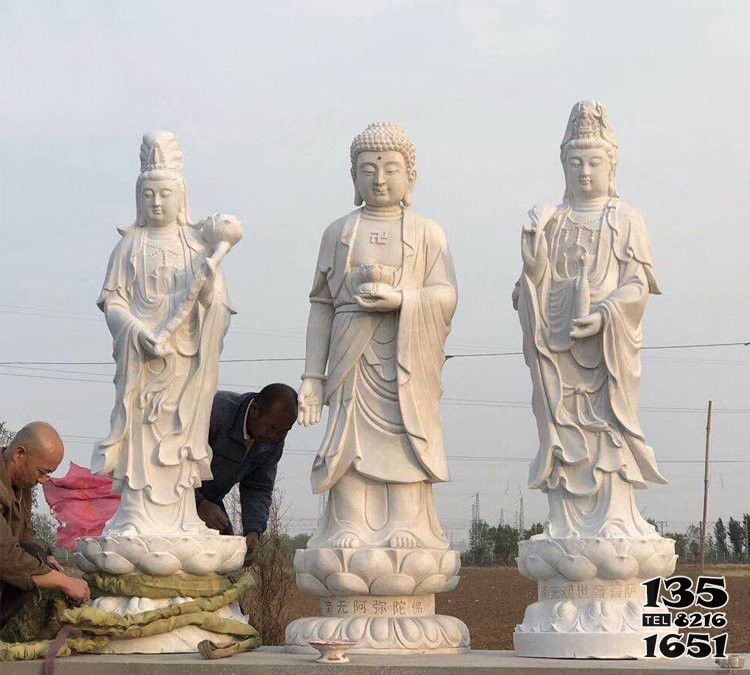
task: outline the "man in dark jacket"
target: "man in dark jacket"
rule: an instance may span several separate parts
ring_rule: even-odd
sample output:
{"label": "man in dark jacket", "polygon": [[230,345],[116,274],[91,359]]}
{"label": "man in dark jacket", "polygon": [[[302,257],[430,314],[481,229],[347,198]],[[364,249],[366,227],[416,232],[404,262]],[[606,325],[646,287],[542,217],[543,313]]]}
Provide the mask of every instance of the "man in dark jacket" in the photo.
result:
{"label": "man in dark jacket", "polygon": [[13,438],[8,446],[0,449],[0,627],[22,607],[28,595],[37,589],[59,589],[73,601],[79,603],[88,601],[90,596],[89,587],[84,580],[66,575],[46,544],[33,536],[31,525],[31,491],[37,484],[44,483],[61,462],[64,450],[62,441],[54,428],[45,422],[33,422],[23,427]]}
{"label": "man in dark jacket", "polygon": [[214,479],[204,482],[196,491],[197,513],[208,526],[225,534],[233,534],[233,530],[222,500],[235,484],[239,484],[243,531],[247,544],[246,565],[254,558],[257,552],[259,537],[266,529],[278,463],[282,455],[285,437],[297,418],[297,395],[294,389],[285,384],[276,383],[265,386],[259,393],[240,394],[218,390],[213,401],[209,433],[209,444],[213,452],[211,467]]}

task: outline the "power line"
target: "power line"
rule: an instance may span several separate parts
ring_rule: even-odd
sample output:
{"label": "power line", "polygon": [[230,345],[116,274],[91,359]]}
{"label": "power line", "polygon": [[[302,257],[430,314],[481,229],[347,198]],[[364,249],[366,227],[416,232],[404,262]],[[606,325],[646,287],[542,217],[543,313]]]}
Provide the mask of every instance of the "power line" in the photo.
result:
{"label": "power line", "polygon": [[[737,346],[750,346],[750,341],[739,341],[737,342],[693,343],[666,345],[644,346],[641,350],[692,349]],[[0,362],[0,366],[6,365],[112,365],[112,361],[53,361],[18,360]],[[220,359],[220,363],[282,362],[305,361],[303,357],[259,357],[257,358],[225,359]],[[450,354],[446,355],[446,359],[523,355],[523,351],[507,351],[505,352],[493,352]]]}
{"label": "power line", "polygon": [[[112,384],[112,376],[108,374],[84,371],[53,369],[31,367],[25,369],[49,372],[69,373],[75,375],[89,375],[98,376],[107,379],[98,379],[75,377],[65,377],[30,373],[4,372],[0,371],[0,376],[7,376],[68,382],[76,382]],[[487,399],[468,399],[446,397],[440,400],[442,405],[460,407],[490,407],[512,409],[527,409],[531,407],[531,403],[523,401],[507,401]],[[683,406],[644,406],[639,407],[640,411],[660,413],[704,413],[703,409]],[[217,386],[242,389],[248,391],[262,388],[263,385],[242,383],[232,383],[220,382]],[[750,409],[734,408],[716,408],[714,412],[724,414],[750,414]],[[10,367],[23,368],[20,366],[5,366]]]}

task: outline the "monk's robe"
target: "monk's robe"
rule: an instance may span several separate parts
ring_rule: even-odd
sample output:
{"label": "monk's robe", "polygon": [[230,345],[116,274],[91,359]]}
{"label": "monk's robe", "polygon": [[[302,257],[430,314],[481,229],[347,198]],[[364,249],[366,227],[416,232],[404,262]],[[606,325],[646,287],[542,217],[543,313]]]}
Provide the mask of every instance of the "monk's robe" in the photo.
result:
{"label": "monk's robe", "polygon": [[444,232],[439,225],[407,209],[403,213],[400,243],[402,250],[401,262],[393,271],[394,287],[402,292],[402,305],[396,312],[374,312],[361,309],[353,296],[362,279],[352,254],[361,219],[361,209],[332,223],[323,234],[310,300],[333,305],[334,312],[324,397],[329,409],[327,429],[313,466],[311,479],[314,493],[327,492],[350,468],[370,478],[387,483],[443,482],[449,479],[439,407],[444,348],[457,301],[456,276]]}
{"label": "monk's robe", "polygon": [[212,400],[218,384],[218,360],[231,311],[221,270],[216,273],[213,289],[204,287],[189,316],[168,340],[175,353],[162,358],[149,354],[138,341],[139,329],[145,325],[155,336],[185,301],[201,266],[209,253],[199,230],[183,225],[167,236],[144,227],[136,226],[121,231],[122,238],[112,252],[98,305],[105,315],[113,340],[113,355],[117,366],[114,381],[116,391],[109,436],[95,446],[92,461],[93,473],[112,476],[116,490],[122,492],[122,505],[104,534],[141,533],[169,534],[177,527],[205,530],[195,513],[193,489],[211,477],[208,432]]}
{"label": "monk's robe", "polygon": [[[518,309],[524,337],[524,356],[532,376],[532,399],[539,435],[539,450],[530,467],[528,486],[590,500],[562,500],[563,514],[551,509],[552,536],[652,536],[654,530],[639,516],[632,499],[632,488],[645,488],[647,482],[666,483],[657,468],[653,449],[647,444],[638,419],[637,391],[641,372],[639,351],[642,343],[642,321],[649,293],[659,294],[647,232],[641,214],[618,199],[613,199],[589,221],[572,220],[570,206],[561,204],[543,228],[548,252],[542,271],[534,281],[524,272],[520,278]],[[581,339],[569,338],[574,318],[598,311],[603,315],[603,328],[597,335]],[[583,257],[591,261],[582,273],[581,263]]]}

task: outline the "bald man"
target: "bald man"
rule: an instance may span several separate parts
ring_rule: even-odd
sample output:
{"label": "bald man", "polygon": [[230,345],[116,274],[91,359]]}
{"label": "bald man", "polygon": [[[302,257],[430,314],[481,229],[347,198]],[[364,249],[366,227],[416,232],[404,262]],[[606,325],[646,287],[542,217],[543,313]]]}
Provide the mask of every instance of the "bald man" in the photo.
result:
{"label": "bald man", "polygon": [[81,603],[90,600],[89,587],[84,580],[66,575],[46,544],[34,538],[31,527],[32,488],[48,480],[50,473],[54,472],[62,460],[64,452],[63,442],[54,428],[45,422],[32,422],[23,427],[13,438],[8,446],[0,451],[0,628],[21,609],[28,594],[36,589],[59,589],[74,602]]}

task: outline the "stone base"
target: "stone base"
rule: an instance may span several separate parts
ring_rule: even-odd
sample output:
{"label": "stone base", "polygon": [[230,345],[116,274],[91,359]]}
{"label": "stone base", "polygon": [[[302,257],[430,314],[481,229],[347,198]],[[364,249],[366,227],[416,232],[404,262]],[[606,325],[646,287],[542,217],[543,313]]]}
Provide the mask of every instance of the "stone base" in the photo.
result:
{"label": "stone base", "polygon": [[[207,639],[216,642],[223,642],[234,639],[230,636],[210,632],[195,626],[187,626],[167,633],[141,638],[111,640],[105,653],[110,654],[148,654],[193,653],[198,651],[197,646],[200,642]],[[107,611],[114,612],[120,615],[140,613],[190,601],[191,598],[154,599],[133,597],[108,596],[97,598],[91,602],[91,606]],[[241,612],[237,601],[217,611],[219,616],[247,623],[249,619]]]}
{"label": "stone base", "polygon": [[306,617],[293,621],[286,629],[286,649],[290,652],[315,652],[308,644],[310,640],[357,640],[357,646],[346,651],[350,654],[456,654],[468,652],[470,643],[469,631],[465,624],[454,616],[434,615],[418,617],[359,617],[347,618],[325,617]]}
{"label": "stone base", "polygon": [[518,655],[545,658],[642,658],[646,652],[643,638],[659,631],[642,627],[643,605],[646,591],[641,582],[656,576],[669,576],[675,569],[674,541],[660,538],[648,539],[602,539],[590,538],[552,539],[541,536],[535,539],[520,542],[518,563],[521,574],[538,582],[538,601],[527,607],[522,624],[515,626],[514,645]]}

